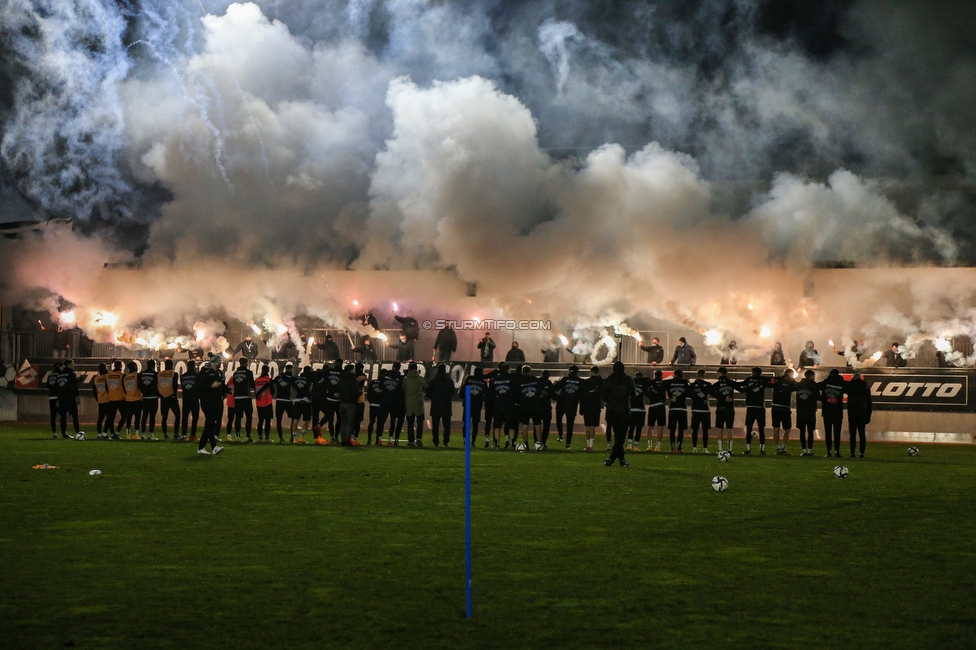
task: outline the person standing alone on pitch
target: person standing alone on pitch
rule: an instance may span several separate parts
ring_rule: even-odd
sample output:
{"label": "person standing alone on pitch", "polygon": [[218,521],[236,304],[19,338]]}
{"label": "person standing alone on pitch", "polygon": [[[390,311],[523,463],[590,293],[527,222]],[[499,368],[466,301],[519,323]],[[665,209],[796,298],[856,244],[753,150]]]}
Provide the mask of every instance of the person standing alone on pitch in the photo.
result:
{"label": "person standing alone on pitch", "polygon": [[866,425],[871,422],[872,408],[872,400],[869,388],[859,372],[855,372],[848,383],[847,390],[848,398],[847,403],[848,419],[850,439],[850,457],[855,458],[856,437],[859,442],[859,457],[863,459],[866,446]]}
{"label": "person standing alone on pitch", "polygon": [[[223,412],[223,400],[226,389],[222,373],[220,357],[212,354],[209,359],[202,367],[198,375],[196,386],[204,416],[204,429],[199,443],[198,454],[205,455],[216,455],[224,449],[217,444],[220,431]],[[208,443],[211,447],[211,452],[206,449]]]}
{"label": "person standing alone on pitch", "polygon": [[611,453],[605,462],[605,466],[612,466],[614,461],[618,459],[621,466],[626,467],[631,466],[625,459],[624,443],[626,439],[630,416],[631,401],[635,391],[634,381],[625,372],[625,365],[617,360],[612,367],[612,374],[601,384],[601,399],[606,405],[606,414],[608,430],[613,434],[613,444]]}

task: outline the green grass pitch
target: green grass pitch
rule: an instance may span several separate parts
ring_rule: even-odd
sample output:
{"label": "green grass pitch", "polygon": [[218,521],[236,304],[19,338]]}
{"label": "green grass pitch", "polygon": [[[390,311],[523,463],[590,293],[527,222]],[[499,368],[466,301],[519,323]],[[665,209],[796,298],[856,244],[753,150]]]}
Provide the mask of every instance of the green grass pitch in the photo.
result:
{"label": "green grass pitch", "polygon": [[[726,464],[702,455],[632,454],[633,468],[603,467],[604,452],[511,453],[476,450],[473,454],[474,619],[464,616],[464,457],[461,450],[230,445],[220,457],[201,457],[192,444],[51,440],[46,428],[0,424],[0,645],[5,648],[287,648],[498,648],[799,647],[972,648],[976,642],[976,449],[954,446],[922,446],[919,457],[909,458],[906,445],[870,445],[865,460],[842,459],[852,472],[846,481],[833,478],[834,459],[736,456]],[[708,483],[716,473],[730,478],[729,491],[715,494]],[[57,470],[33,470],[41,462],[59,466]]]}

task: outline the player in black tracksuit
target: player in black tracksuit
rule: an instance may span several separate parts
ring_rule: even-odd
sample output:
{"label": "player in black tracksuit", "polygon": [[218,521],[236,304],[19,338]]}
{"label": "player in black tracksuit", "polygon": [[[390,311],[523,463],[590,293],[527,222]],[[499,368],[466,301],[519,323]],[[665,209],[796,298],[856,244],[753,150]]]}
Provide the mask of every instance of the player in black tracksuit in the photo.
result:
{"label": "player in black tracksuit", "polygon": [[384,408],[381,400],[383,383],[385,375],[385,371],[381,370],[377,378],[370,381],[366,393],[366,400],[369,406],[369,421],[367,427],[367,445],[373,444],[372,437],[374,429],[376,430],[376,445],[380,445],[382,440],[382,435],[388,415],[388,411]]}
{"label": "player in black tracksuit", "polygon": [[279,436],[279,443],[283,443],[283,418],[287,415],[291,421],[293,418],[292,405],[293,366],[287,363],[283,372],[277,376],[272,381],[272,391],[275,398],[276,429]]}
{"label": "player in black tracksuit", "polygon": [[627,451],[639,451],[639,444],[646,418],[645,392],[647,383],[642,373],[636,372],[633,379],[634,389],[631,399],[629,414],[629,423],[627,435]]}
{"label": "player in black tracksuit", "polygon": [[684,432],[688,424],[688,418],[687,399],[690,394],[690,382],[683,377],[683,370],[679,369],[674,371],[672,379],[664,381],[664,387],[668,397],[668,423],[671,451],[675,453],[683,453],[682,447]]}
{"label": "player in black tracksuit", "polygon": [[815,371],[807,370],[804,374],[804,378],[798,382],[795,390],[796,394],[796,416],[802,450],[801,456],[813,456],[813,444],[816,425],[817,405],[820,398],[820,389],[815,380]]}
{"label": "player in black tracksuit", "polygon": [[[329,383],[331,368],[324,367],[312,372],[311,376],[310,399],[312,430],[317,443],[322,434],[321,427],[322,422],[328,421],[328,427],[332,441],[335,441],[336,433],[333,429],[333,417],[338,411],[338,406],[326,405],[330,387]],[[335,380],[338,381],[338,373]]]}
{"label": "player in black tracksuit", "polygon": [[844,408],[843,397],[848,389],[848,382],[841,377],[838,369],[832,369],[825,380],[817,384],[821,394],[822,413],[825,429],[824,436],[827,447],[827,457],[831,456],[831,451],[833,448],[835,457],[840,457],[840,442]]}
{"label": "player in black tracksuit", "polygon": [[698,433],[700,428],[702,435],[702,445],[705,453],[709,453],[708,446],[708,437],[711,424],[711,413],[708,399],[712,390],[712,384],[704,379],[705,375],[705,369],[699,369],[695,381],[691,383],[690,391],[692,416],[691,423],[693,454],[698,452]]}
{"label": "player in black tracksuit", "polygon": [[[603,406],[602,397],[602,385],[604,380],[600,375],[600,368],[593,366],[588,377],[581,383],[580,409],[584,422],[584,429],[586,437],[586,451],[594,451],[595,432],[600,422],[600,417]],[[613,447],[608,438],[612,435],[608,428],[607,433],[608,439],[607,450]]]}
{"label": "player in black tracksuit", "polygon": [[497,375],[499,371],[497,369],[491,373],[485,374],[486,386],[484,396],[485,434],[485,441],[484,448],[490,448],[491,433],[493,430],[494,404],[494,392],[492,388],[492,384],[493,380]]}
{"label": "player in black tracksuit", "polygon": [[[791,406],[792,394],[796,389],[797,383],[794,379],[793,369],[786,369],[773,386],[771,411],[773,431],[778,455],[788,455],[787,448],[790,431],[792,427],[792,411]],[[782,445],[780,441],[780,432],[782,428],[783,434]]]}
{"label": "player in black tracksuit", "polygon": [[648,429],[648,444],[646,450],[659,452],[664,430],[667,424],[667,415],[666,406],[667,398],[662,371],[656,370],[653,378],[646,379],[645,386],[645,393],[647,397],[648,405],[647,421]]}
{"label": "player in black tracksuit", "polygon": [[509,432],[516,419],[513,414],[515,407],[515,392],[516,385],[506,363],[502,363],[497,373],[493,375],[491,386],[493,397],[493,449],[499,449],[500,432],[504,431],[506,438],[505,448],[510,447]]}
{"label": "player in black tracksuit", "polygon": [[[341,415],[340,410],[341,402],[338,393],[339,385],[342,379],[343,363],[341,359],[337,359],[331,368],[322,370],[326,373],[327,389],[327,393],[325,405],[325,419],[333,444],[338,444],[340,441]],[[319,425],[321,429],[321,421]]]}
{"label": "player in black tracksuit", "polygon": [[[300,374],[292,380],[293,402],[291,412],[290,437],[291,443],[305,444],[305,433],[312,420],[310,402],[310,394],[312,382],[312,371],[310,366],[305,366]],[[299,420],[302,424],[300,439],[296,439],[295,431],[296,425]]]}
{"label": "player in black tracksuit", "polygon": [[[470,389],[470,412],[466,411],[464,416],[472,434],[472,445],[478,431],[487,387],[487,382],[485,381],[483,369],[480,366],[474,369],[474,374],[465,378],[461,386],[460,392],[462,401],[466,408],[467,401],[466,398],[468,389]],[[462,427],[462,431],[466,430]]]}
{"label": "player in black tracksuit", "polygon": [[859,440],[859,457],[863,459],[866,446],[866,425],[870,423],[872,411],[872,401],[869,388],[859,372],[855,372],[847,387],[848,400],[847,405],[850,440],[850,457],[854,458],[857,440]]}
{"label": "player in black tracksuit", "polygon": [[751,444],[753,423],[757,426],[760,443],[760,455],[766,455],[764,450],[765,438],[766,411],[765,402],[765,391],[775,383],[775,379],[762,376],[762,368],[754,367],[751,376],[739,383],[738,390],[746,395],[746,415],[745,419],[746,439],[746,448],[745,455],[751,454]]}
{"label": "player in black tracksuit", "polygon": [[223,415],[224,397],[227,391],[220,365],[220,358],[215,355],[211,355],[210,360],[205,363],[198,374],[195,387],[199,396],[201,405],[204,415],[204,428],[199,445],[198,453],[207,454],[206,445],[211,444],[211,453],[215,455],[223,449],[217,444]]}
{"label": "player in black tracksuit", "polygon": [[252,372],[247,366],[247,359],[243,358],[239,360],[239,366],[233,375],[233,385],[235,409],[235,420],[234,425],[236,437],[240,442],[242,420],[245,420],[245,429],[248,443],[253,441],[251,434],[253,416],[254,412],[252,394],[254,387],[254,377]]}
{"label": "player in black tracksuit", "polygon": [[[518,378],[518,385],[516,395],[519,417],[519,423],[524,443],[528,449],[529,444],[528,433],[530,425],[532,430],[533,444],[538,440],[538,425],[540,424],[539,383],[538,379],[531,374],[531,368],[526,364],[522,369],[522,373]],[[513,438],[513,443],[517,443],[518,431]]]}
{"label": "player in black tracksuit", "polygon": [[60,418],[60,426],[62,438],[72,438],[67,433],[66,419],[68,415],[71,415],[76,438],[81,432],[79,425],[78,408],[79,396],[77,376],[74,370],[73,360],[69,359],[64,362],[63,368],[57,378],[57,385],[58,411]]}
{"label": "player in black tracksuit", "polygon": [[630,465],[625,459],[624,443],[626,439],[629,424],[631,404],[635,390],[634,382],[625,372],[624,364],[618,361],[613,364],[611,375],[606,380],[601,382],[601,401],[606,404],[607,423],[608,429],[612,432],[614,440],[610,456],[605,460],[605,465],[612,466],[614,460],[619,460],[620,465],[626,467]]}
{"label": "player in black tracksuit", "polygon": [[197,441],[197,430],[200,407],[199,396],[197,389],[198,374],[196,370],[195,361],[187,361],[187,370],[180,376],[180,385],[182,392],[182,412],[181,435],[186,438],[188,425],[192,419],[191,435],[189,439],[193,441]]}
{"label": "player in black tracksuit", "polygon": [[139,374],[139,389],[142,394],[142,406],[141,425],[140,430],[145,434],[148,430],[148,440],[155,440],[154,432],[156,417],[159,407],[158,375],[156,371],[155,361],[150,359],[146,365],[146,369]]}
{"label": "player in black tracksuit", "polygon": [[[380,397],[380,403],[383,409],[390,415],[390,426],[386,445],[397,445],[404,418],[405,408],[401,377],[397,364],[394,364],[393,369],[387,370],[382,379],[382,389]],[[379,431],[377,435],[381,436],[383,431]]]}
{"label": "player in black tracksuit", "polygon": [[728,450],[731,454],[733,447],[733,429],[735,416],[734,405],[734,395],[739,387],[739,383],[727,377],[727,368],[719,368],[717,372],[718,378],[712,385],[711,391],[716,400],[715,426],[719,431],[718,450],[723,451],[723,440],[727,439]]}
{"label": "player in black tracksuit", "polygon": [[543,370],[538,382],[539,390],[539,407],[541,431],[540,441],[541,445],[541,450],[548,450],[547,443],[551,428],[552,414],[552,402],[555,395],[555,389],[550,379],[550,374],[548,370]]}
{"label": "player in black tracksuit", "polygon": [[52,437],[56,439],[58,437],[57,430],[59,412],[58,391],[58,379],[63,367],[63,363],[59,361],[54,364],[53,368],[47,375],[46,385],[48,392],[48,398],[50,417],[50,424],[52,432]]}
{"label": "player in black tracksuit", "polygon": [[556,416],[557,442],[563,442],[563,418],[566,417],[566,448],[570,449],[573,431],[578,411],[581,392],[581,386],[582,380],[579,375],[578,366],[570,366],[569,374],[556,382],[555,389],[557,395],[556,404]]}

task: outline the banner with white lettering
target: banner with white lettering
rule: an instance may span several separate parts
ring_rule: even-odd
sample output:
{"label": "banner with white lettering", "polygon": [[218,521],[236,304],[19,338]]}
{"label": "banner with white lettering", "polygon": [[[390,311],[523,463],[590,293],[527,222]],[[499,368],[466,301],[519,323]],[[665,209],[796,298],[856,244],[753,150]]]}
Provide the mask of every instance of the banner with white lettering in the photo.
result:
{"label": "banner with white lettering", "polygon": [[931,375],[871,375],[865,374],[864,379],[869,386],[873,404],[877,405],[886,404],[925,406],[968,406],[968,376],[964,375],[943,376]]}

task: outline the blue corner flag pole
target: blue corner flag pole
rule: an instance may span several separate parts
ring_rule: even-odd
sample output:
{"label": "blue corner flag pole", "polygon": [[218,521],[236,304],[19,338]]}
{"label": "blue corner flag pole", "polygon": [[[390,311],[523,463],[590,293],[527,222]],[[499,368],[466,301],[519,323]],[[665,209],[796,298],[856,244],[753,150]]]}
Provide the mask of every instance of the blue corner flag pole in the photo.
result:
{"label": "blue corner flag pole", "polygon": [[471,540],[471,450],[474,442],[470,425],[471,401],[471,389],[469,385],[465,392],[464,426],[465,430],[465,498],[466,516],[465,520],[466,548],[466,588],[467,618],[471,619],[473,615],[472,608],[472,581]]}

